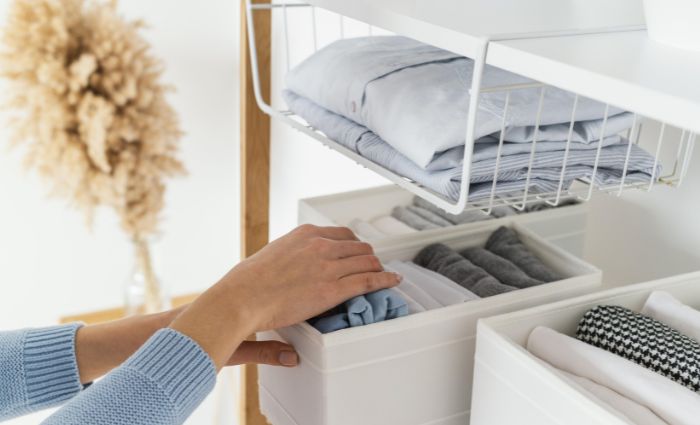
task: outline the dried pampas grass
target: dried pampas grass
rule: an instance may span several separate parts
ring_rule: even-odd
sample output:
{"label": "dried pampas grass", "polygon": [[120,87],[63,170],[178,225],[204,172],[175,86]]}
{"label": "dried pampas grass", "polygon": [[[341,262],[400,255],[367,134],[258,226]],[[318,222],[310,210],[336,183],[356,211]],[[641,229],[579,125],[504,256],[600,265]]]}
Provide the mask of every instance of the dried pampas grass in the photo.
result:
{"label": "dried pampas grass", "polygon": [[3,39],[0,74],[9,81],[10,98],[8,106],[14,114],[11,124],[13,132],[12,141],[27,147],[26,162],[49,182],[53,193],[67,199],[91,217],[96,206],[105,205],[115,210],[126,233],[135,241],[140,241],[157,230],[159,214],[163,207],[166,178],[184,173],[183,165],[177,158],[177,144],[181,134],[176,114],[166,101],[167,87],[159,82],[162,72],[161,63],[151,55],[148,43],[140,36],[141,22],[128,22],[118,15],[115,2],[106,3],[90,0],[16,0],[12,6]]}

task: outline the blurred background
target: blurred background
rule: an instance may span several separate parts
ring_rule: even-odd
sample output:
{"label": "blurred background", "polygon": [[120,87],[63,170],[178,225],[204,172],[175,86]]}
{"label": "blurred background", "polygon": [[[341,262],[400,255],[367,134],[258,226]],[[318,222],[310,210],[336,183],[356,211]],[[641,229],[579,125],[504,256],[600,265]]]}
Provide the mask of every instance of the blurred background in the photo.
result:
{"label": "blurred background", "polygon": [[[121,0],[118,7],[127,18],[142,18],[150,25],[144,34],[166,66],[164,80],[178,89],[170,97],[185,131],[180,155],[190,175],[169,181],[161,230],[153,246],[156,272],[170,294],[180,295],[200,291],[213,283],[240,259],[239,99],[239,73],[240,3],[229,0],[188,1],[184,0]],[[99,211],[91,231],[86,229],[83,215],[67,207],[64,201],[47,197],[46,186],[32,173],[22,170],[21,149],[9,150],[6,129],[0,126],[0,330],[54,324],[62,316],[122,305],[124,284],[133,263],[132,249],[111,211]],[[622,199],[600,195],[592,200],[585,258],[604,270],[605,280],[617,284],[631,283],[700,269],[700,194],[692,188],[700,182],[700,166],[692,167],[685,186],[675,191],[661,187],[649,195],[627,193]],[[385,184],[383,179],[309,139],[273,122],[271,217],[271,239],[289,231],[296,223],[296,205],[299,198]],[[187,423],[208,424],[235,424],[237,420],[236,369],[221,374],[219,387]],[[273,92],[281,86],[285,68],[280,60],[273,65]],[[9,422],[13,425],[38,423],[47,412]],[[280,25],[273,25],[273,55],[278,50]],[[0,23],[4,22],[10,0],[0,0]],[[695,151],[695,160],[700,159],[700,150]],[[0,111],[0,123],[7,118]]]}

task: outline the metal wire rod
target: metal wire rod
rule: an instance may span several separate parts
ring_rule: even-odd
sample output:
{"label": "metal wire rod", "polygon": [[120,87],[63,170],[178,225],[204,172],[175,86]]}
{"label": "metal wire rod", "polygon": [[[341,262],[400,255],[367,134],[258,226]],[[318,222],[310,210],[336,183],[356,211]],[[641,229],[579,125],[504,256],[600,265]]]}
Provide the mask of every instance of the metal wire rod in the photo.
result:
{"label": "metal wire rod", "polygon": [[496,161],[493,180],[489,202],[489,206],[487,210],[489,215],[491,213],[492,209],[498,181],[498,175],[500,167],[501,155],[503,145],[506,131],[507,116],[509,107],[511,91],[507,91],[506,95],[501,126],[501,130],[499,140],[496,157]]}
{"label": "metal wire rod", "polygon": [[318,45],[317,28],[316,13],[316,9],[313,5],[311,8],[312,22],[312,28],[313,42],[314,52],[318,51]]}
{"label": "metal wire rod", "polygon": [[632,138],[631,136],[637,132],[636,137],[638,136],[639,129],[637,125],[638,115],[635,113],[633,117],[633,122],[632,126],[630,130],[630,137],[628,140],[628,145],[626,153],[625,161],[623,165],[623,170],[617,196],[621,195],[623,191],[625,186],[625,182],[627,174],[632,146]]}
{"label": "metal wire rod", "polygon": [[282,5],[283,17],[283,31],[285,40],[285,51],[286,67],[288,73],[291,67],[290,50],[289,39],[288,24],[287,3]]}
{"label": "metal wire rod", "polygon": [[567,140],[565,148],[564,155],[558,188],[557,192],[557,196],[556,200],[552,203],[548,201],[548,203],[553,206],[558,206],[560,199],[560,195],[562,191],[566,174],[567,165],[573,133],[577,108],[578,107],[579,95],[575,94],[573,106],[571,115],[569,128]]}
{"label": "metal wire rod", "polygon": [[610,106],[609,104],[606,104],[604,113],[604,117],[599,138],[594,165],[591,175],[589,185],[589,189],[588,193],[585,198],[579,198],[585,202],[591,199],[596,180],[597,174],[603,143],[605,136],[605,131],[607,124]]}
{"label": "metal wire rod", "polygon": [[658,138],[656,152],[655,151],[654,163],[651,174],[649,184],[647,191],[651,191],[656,180],[657,172],[657,168],[659,161],[659,157],[661,149],[664,139],[664,135],[666,127],[666,123],[662,123],[660,130],[660,133]]}
{"label": "metal wire rod", "polygon": [[541,88],[539,101],[533,138],[529,160],[527,173],[525,187],[523,195],[523,201],[522,208],[518,209],[521,211],[525,209],[525,200],[527,199],[530,187],[531,178],[537,144],[538,140],[541,121],[541,117],[542,113],[546,86],[542,86]]}

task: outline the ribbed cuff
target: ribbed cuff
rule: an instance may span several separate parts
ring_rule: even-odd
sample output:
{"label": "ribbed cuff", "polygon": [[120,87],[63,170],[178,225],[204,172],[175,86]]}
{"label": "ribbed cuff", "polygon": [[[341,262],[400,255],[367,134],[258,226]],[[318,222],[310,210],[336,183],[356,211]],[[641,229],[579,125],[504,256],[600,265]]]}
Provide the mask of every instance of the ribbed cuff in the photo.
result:
{"label": "ribbed cuff", "polygon": [[216,368],[208,354],[192,339],[172,329],[160,329],[130,358],[122,366],[137,371],[158,385],[168,397],[175,407],[177,415],[183,422],[212,390],[216,381]]}
{"label": "ribbed cuff", "polygon": [[82,325],[74,322],[74,324],[29,330],[25,338],[23,352],[23,363],[26,392],[27,404],[32,410],[57,405],[73,397],[82,390],[75,352],[75,339],[77,331]]}

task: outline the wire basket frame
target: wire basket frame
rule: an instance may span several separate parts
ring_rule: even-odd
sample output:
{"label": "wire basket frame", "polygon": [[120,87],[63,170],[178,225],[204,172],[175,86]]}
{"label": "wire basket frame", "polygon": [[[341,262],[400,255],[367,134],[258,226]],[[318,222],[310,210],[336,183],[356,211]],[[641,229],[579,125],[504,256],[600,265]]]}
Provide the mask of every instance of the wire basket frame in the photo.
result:
{"label": "wire basket frame", "polygon": [[[619,196],[626,190],[637,189],[649,191],[659,184],[677,187],[682,184],[688,170],[697,134],[682,129],[670,173],[656,176],[663,145],[671,138],[668,126],[662,122],[656,143],[653,168],[648,182],[627,182],[632,146],[638,144],[643,129],[648,132],[645,118],[634,112],[632,128],[626,134],[628,142],[620,183],[605,185],[596,182],[602,153],[604,135],[612,105],[604,102],[604,115],[593,167],[589,175],[575,180],[579,184],[567,185],[566,173],[574,131],[575,119],[580,97],[575,93],[567,138],[556,191],[532,193],[530,189],[546,90],[551,86],[539,82],[489,87],[482,87],[482,78],[486,64],[489,42],[487,38],[481,40],[474,56],[474,70],[471,83],[462,168],[462,174],[457,201],[452,200],[410,179],[385,168],[327,137],[290,111],[274,108],[262,98],[261,91],[253,14],[260,10],[281,12],[284,54],[287,71],[291,68],[288,10],[303,8],[308,11],[311,22],[311,41],[314,52],[319,49],[318,19],[316,7],[301,2],[254,3],[250,0],[246,0],[247,12],[247,24],[255,100],[261,110],[384,177],[401,187],[430,202],[450,213],[456,214],[469,209],[480,210],[489,215],[495,207],[507,205],[523,212],[529,204],[545,202],[554,207],[567,200],[589,201],[595,192],[607,193]],[[508,195],[497,194],[498,181],[506,130],[510,98],[513,91],[539,89],[540,93],[524,189]],[[470,177],[479,103],[483,94],[496,92],[505,94],[505,103],[500,132],[493,178],[489,197],[471,204],[469,199]],[[346,23],[347,18],[337,14],[338,37],[345,38],[347,34]],[[368,24],[364,35],[373,35],[378,29]]]}

